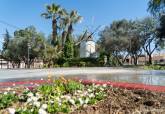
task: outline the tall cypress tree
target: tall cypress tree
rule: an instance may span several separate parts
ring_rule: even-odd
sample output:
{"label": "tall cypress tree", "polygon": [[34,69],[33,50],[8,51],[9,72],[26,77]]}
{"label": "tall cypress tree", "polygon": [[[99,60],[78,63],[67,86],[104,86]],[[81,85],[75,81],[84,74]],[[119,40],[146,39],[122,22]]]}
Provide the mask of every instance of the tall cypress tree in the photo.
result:
{"label": "tall cypress tree", "polygon": [[64,47],[64,57],[67,59],[72,59],[74,55],[74,45],[71,35],[68,34],[66,38],[65,44]]}
{"label": "tall cypress tree", "polygon": [[2,46],[3,50],[4,52],[8,47],[8,45],[10,40],[10,36],[8,30],[6,28],[6,32],[4,36],[3,48]]}

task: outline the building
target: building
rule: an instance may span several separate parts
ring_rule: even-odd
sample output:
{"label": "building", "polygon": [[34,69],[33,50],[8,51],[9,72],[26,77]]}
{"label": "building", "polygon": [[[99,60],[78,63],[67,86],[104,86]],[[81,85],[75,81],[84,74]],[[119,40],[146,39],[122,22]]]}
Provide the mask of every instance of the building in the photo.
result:
{"label": "building", "polygon": [[[165,54],[153,54],[152,57],[152,64],[165,64]],[[137,61],[137,64],[140,65],[144,65],[148,62],[149,58],[148,56],[142,55],[144,56],[140,56]],[[130,65],[134,64],[134,62],[133,58],[129,57],[128,56],[128,60],[127,58],[125,63],[126,65]]]}
{"label": "building", "polygon": [[96,50],[96,46],[95,42],[94,42],[92,37],[88,38],[90,39],[84,40],[80,43],[80,58],[86,58],[90,57],[95,58],[97,57]]}

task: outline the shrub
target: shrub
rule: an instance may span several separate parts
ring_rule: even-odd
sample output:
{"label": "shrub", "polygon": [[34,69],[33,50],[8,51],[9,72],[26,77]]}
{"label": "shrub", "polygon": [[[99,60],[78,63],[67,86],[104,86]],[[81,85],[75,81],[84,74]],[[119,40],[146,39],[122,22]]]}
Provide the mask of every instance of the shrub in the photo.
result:
{"label": "shrub", "polygon": [[70,67],[69,62],[65,62],[63,65],[63,67]]}

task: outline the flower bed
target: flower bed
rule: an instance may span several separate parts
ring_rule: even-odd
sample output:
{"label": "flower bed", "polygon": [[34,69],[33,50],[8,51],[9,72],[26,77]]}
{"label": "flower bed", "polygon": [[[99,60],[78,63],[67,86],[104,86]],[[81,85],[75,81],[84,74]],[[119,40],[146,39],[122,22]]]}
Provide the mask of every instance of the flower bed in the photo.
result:
{"label": "flower bed", "polygon": [[154,92],[146,90],[138,90],[138,88],[132,89],[127,89],[119,86],[109,82],[92,81],[88,80],[79,82],[80,81],[67,80],[62,77],[60,79],[54,80],[44,80],[44,85],[33,84],[36,86],[31,88],[23,87],[10,87],[3,89],[0,94],[0,114],[57,114],[65,113],[76,114],[112,114],[110,113],[119,114],[145,113],[164,114],[165,112],[165,92]]}
{"label": "flower bed", "polygon": [[52,114],[61,112],[64,113],[68,113],[73,112],[77,109],[82,108],[80,107],[85,107],[88,105],[92,105],[103,99],[107,96],[107,89],[106,85],[94,85],[96,84],[88,85],[84,85],[79,82],[78,82],[71,80],[67,80],[63,78],[56,80],[52,83],[51,84],[49,83],[36,87],[31,90],[27,88],[22,87],[16,88],[6,88],[4,92],[3,90],[0,95],[0,113],[9,114]]}

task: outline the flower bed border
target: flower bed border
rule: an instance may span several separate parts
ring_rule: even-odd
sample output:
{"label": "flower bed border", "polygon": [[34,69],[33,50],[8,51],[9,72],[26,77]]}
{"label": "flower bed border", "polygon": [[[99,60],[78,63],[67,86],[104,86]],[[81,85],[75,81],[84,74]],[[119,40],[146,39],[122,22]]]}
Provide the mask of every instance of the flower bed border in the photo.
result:
{"label": "flower bed border", "polygon": [[[107,84],[109,86],[124,88],[129,89],[138,89],[147,90],[161,92],[165,92],[165,86],[149,85],[138,83],[134,83],[120,82],[106,81],[90,80],[82,80],[77,78],[74,80],[80,81],[84,84],[93,84],[91,83],[100,84]],[[29,81],[25,81],[9,82],[0,82],[0,87],[5,87],[9,86],[12,87],[21,85],[25,85],[27,84],[29,88],[31,88],[37,85],[37,84],[41,84],[50,83],[53,81],[49,80],[27,80]]]}

